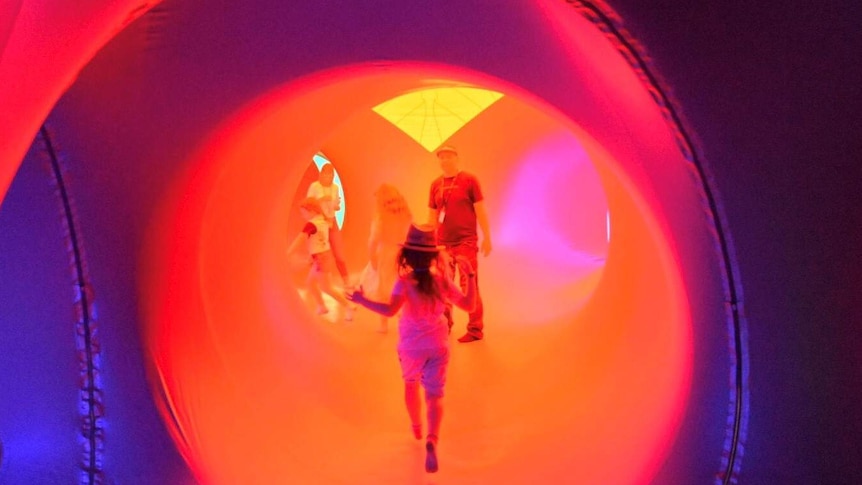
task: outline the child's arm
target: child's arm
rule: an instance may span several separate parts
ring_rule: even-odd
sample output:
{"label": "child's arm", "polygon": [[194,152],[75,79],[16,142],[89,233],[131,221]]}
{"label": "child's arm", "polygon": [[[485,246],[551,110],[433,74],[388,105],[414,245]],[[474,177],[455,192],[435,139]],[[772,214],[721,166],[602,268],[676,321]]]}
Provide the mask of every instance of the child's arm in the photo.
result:
{"label": "child's arm", "polygon": [[404,295],[399,293],[398,294],[394,293],[392,294],[388,303],[379,302],[367,299],[361,289],[361,288],[354,292],[346,295],[347,299],[361,305],[366,308],[374,312],[387,317],[393,316],[399,311],[403,304],[405,299]]}
{"label": "child's arm", "polygon": [[297,235],[289,246],[287,250],[288,255],[292,254],[308,237],[316,233],[317,228],[311,223],[306,223],[301,233]]}

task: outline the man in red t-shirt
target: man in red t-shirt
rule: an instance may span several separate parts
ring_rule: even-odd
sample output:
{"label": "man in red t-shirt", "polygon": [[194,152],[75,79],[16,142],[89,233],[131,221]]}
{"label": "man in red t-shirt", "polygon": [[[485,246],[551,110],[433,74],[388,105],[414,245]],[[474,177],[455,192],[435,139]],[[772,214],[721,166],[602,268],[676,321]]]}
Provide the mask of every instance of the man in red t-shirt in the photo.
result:
{"label": "man in red t-shirt", "polygon": [[[437,227],[438,243],[444,245],[452,257],[451,268],[454,276],[455,269],[454,260],[455,255],[463,255],[468,259],[476,274],[477,296],[475,309],[469,315],[466,334],[457,340],[464,343],[483,339],[483,306],[481,297],[478,291],[478,253],[480,249],[485,257],[491,252],[491,235],[480,184],[475,176],[460,169],[460,163],[457,150],[449,145],[438,149],[436,153],[443,175],[432,182],[429,200],[429,223]],[[467,286],[467,276],[459,273],[460,286],[464,291]],[[450,330],[453,324],[450,307],[446,312]],[[480,247],[477,226],[481,231],[482,236]]]}

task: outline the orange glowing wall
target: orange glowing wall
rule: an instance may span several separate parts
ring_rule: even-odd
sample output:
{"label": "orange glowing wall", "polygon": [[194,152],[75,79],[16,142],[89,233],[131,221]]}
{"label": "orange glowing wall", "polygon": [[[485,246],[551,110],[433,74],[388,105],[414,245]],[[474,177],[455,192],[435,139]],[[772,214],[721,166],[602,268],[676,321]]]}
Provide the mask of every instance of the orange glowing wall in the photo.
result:
{"label": "orange glowing wall", "polygon": [[[703,216],[702,185],[676,140],[674,129],[637,73],[596,25],[562,1],[526,2],[489,14],[482,6],[460,4],[459,15],[435,16],[424,7],[394,6],[388,16],[371,15],[363,9],[288,4],[273,0],[249,5],[218,1],[205,9],[178,1],[130,26],[106,47],[52,112],[55,134],[91,177],[79,197],[81,219],[97,250],[89,265],[108,303],[102,316],[116,327],[141,330],[140,352],[122,356],[136,367],[113,374],[108,392],[120,397],[130,388],[150,394],[176,448],[200,483],[417,483],[425,481],[420,447],[410,439],[402,406],[393,335],[379,336],[367,311],[350,324],[317,320],[301,297],[301,276],[283,251],[297,224],[294,202],[308,179],[310,158],[320,150],[338,167],[350,211],[344,227],[351,269],[357,273],[364,263],[374,187],[386,180],[404,191],[417,219],[424,219],[428,184],[438,171],[433,156],[370,109],[387,99],[428,86],[470,85],[499,91],[505,96],[448,140],[459,147],[466,169],[479,175],[485,189],[496,248],[480,267],[489,328],[485,342],[454,347],[441,446],[441,479],[448,483],[576,482],[581,483],[642,483],[683,470],[714,474],[699,457],[718,458],[724,445],[727,379],[700,379],[727,366],[722,263],[714,248],[713,220]],[[21,120],[2,119],[14,135],[0,154],[5,180],[11,180],[31,134],[75,73],[123,22],[124,4],[89,2],[95,21],[62,49],[55,49],[57,74],[20,90],[28,68],[6,61],[32,55],[23,47],[28,31],[12,28],[0,75],[16,79],[16,91],[0,90],[3,100],[20,97]],[[135,457],[129,439],[106,451],[116,471]],[[113,433],[139,426],[128,413],[114,420]],[[108,357],[134,339],[127,333],[104,347]],[[146,385],[132,378],[136,370],[147,369]],[[276,17],[281,27],[260,28]],[[27,4],[19,11],[45,15]]]}

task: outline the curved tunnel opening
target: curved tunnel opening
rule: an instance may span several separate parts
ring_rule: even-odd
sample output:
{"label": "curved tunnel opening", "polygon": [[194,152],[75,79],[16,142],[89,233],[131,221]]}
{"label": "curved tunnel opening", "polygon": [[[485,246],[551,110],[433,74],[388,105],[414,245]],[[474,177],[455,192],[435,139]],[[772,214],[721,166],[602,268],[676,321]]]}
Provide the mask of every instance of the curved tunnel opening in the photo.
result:
{"label": "curved tunnel opening", "polygon": [[[165,417],[184,456],[201,479],[209,483],[297,481],[403,483],[422,478],[423,447],[410,436],[393,336],[374,333],[375,317],[361,311],[354,323],[320,321],[300,297],[297,279],[284,250],[296,220],[294,205],[311,157],[321,149],[337,166],[352,205],[343,227],[351,270],[358,271],[364,260],[373,189],[384,180],[405,192],[416,219],[424,219],[428,186],[438,170],[432,155],[404,136],[392,136],[391,127],[370,108],[397,95],[432,85],[477,86],[505,93],[503,100],[450,139],[461,151],[465,169],[478,174],[486,193],[496,249],[481,261],[481,291],[486,304],[487,340],[466,346],[453,342],[440,451],[441,477],[452,483],[502,482],[532,479],[565,480],[576,469],[581,483],[637,483],[649,481],[666,456],[680,422],[689,388],[691,340],[690,317],[671,243],[657,215],[612,156],[584,129],[526,91],[488,76],[450,66],[405,63],[341,68],[300,79],[256,101],[216,131],[189,166],[195,168],[175,184],[175,197],[166,199],[150,232],[151,248],[140,264],[150,272],[140,282],[147,308],[145,323],[151,361],[159,377]],[[605,220],[578,220],[579,203],[596,204],[590,211],[612,215],[613,236],[608,243]]]}
{"label": "curved tunnel opening", "polygon": [[[477,117],[466,122],[450,138],[467,149],[463,163],[468,171],[482,170],[485,190],[494,195],[488,202],[494,213],[494,258],[487,260],[488,268],[483,270],[483,286],[491,286],[495,297],[507,302],[505,313],[493,316],[499,325],[540,325],[571,313],[581,305],[597,284],[606,257],[610,224],[606,197],[600,179],[584,149],[574,135],[551,117],[513,95],[502,97]],[[320,167],[326,163],[332,163],[343,203],[336,217],[348,243],[346,247],[355,282],[359,270],[368,258],[366,243],[374,206],[374,193],[383,182],[403,190],[415,222],[427,220],[428,186],[440,171],[433,153],[438,144],[423,145],[393,123],[368,110],[361,110],[351,114],[323,143],[326,153],[338,153],[337,159],[318,152],[302,175],[293,195],[292,205],[286,217],[286,233],[289,238],[298,233],[305,221],[298,214],[298,204],[306,195],[308,186],[317,179]],[[302,286],[307,268],[307,257],[294,254],[296,284]],[[511,267],[519,267],[519,279],[512,282],[505,271]],[[439,87],[429,88],[425,86],[412,94],[440,91]],[[418,111],[432,111],[434,106],[419,106]],[[451,114],[449,105],[435,108]],[[424,119],[421,124],[433,124],[434,120]],[[340,316],[334,312],[328,318],[336,320]],[[350,177],[339,175],[346,170]]]}

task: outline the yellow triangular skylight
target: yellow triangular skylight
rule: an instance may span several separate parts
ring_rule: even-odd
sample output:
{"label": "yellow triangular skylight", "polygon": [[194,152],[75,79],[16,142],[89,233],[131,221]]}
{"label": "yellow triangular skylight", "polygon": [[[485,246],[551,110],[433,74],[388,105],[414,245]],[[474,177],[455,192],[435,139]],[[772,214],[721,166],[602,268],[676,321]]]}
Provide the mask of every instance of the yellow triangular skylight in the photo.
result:
{"label": "yellow triangular skylight", "polygon": [[478,88],[458,87],[447,87],[445,88],[433,88],[409,93],[389,100],[373,108],[374,111],[403,131],[430,152],[434,151],[450,137],[483,111],[503,96],[501,93]]}

